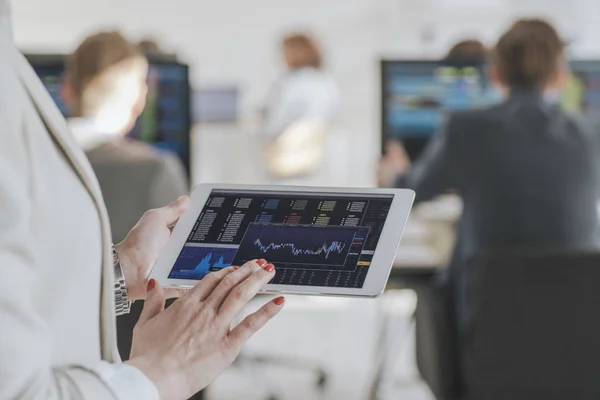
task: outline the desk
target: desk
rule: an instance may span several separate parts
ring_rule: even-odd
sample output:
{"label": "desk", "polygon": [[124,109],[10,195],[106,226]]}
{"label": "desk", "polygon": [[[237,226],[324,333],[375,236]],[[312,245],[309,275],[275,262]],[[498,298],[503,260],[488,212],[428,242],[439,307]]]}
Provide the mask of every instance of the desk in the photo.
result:
{"label": "desk", "polygon": [[433,275],[448,264],[453,250],[455,239],[455,226],[462,210],[462,206],[457,196],[448,195],[439,197],[432,201],[423,203],[415,206],[405,228],[402,240],[397,252],[396,259],[392,268],[387,288],[399,288],[406,287],[404,280],[411,277]]}

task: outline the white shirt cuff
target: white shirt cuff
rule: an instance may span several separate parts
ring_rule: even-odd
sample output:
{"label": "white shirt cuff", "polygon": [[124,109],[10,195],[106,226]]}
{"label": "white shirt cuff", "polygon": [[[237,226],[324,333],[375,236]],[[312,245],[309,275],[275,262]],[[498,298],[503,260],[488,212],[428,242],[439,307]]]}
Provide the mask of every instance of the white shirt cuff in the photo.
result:
{"label": "white shirt cuff", "polygon": [[160,396],[158,390],[153,382],[142,372],[137,368],[131,365],[123,363],[115,364],[110,364],[106,363],[100,371],[101,376],[106,383],[115,394],[119,400],[136,400],[140,399],[149,400],[160,400]]}

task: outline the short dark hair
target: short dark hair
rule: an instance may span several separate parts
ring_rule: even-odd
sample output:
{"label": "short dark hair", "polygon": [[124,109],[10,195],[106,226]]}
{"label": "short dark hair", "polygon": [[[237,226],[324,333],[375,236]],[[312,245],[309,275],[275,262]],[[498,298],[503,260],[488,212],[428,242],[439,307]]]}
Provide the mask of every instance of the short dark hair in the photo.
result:
{"label": "short dark hair", "polygon": [[500,76],[506,85],[513,87],[517,86],[543,88],[553,80],[561,64],[565,44],[554,27],[549,23],[540,19],[522,19],[514,23],[500,38],[493,51],[493,60],[499,71]]}
{"label": "short dark hair", "polygon": [[485,45],[481,41],[474,39],[467,39],[459,42],[453,45],[453,46],[449,51],[446,56],[446,60],[452,61],[473,60],[475,61],[484,60],[488,57],[488,51]]}

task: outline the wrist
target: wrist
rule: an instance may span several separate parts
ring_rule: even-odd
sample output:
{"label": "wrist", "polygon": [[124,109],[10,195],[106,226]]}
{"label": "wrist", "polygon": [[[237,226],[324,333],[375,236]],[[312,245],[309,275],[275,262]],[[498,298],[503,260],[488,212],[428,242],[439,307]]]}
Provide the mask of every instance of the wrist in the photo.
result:
{"label": "wrist", "polygon": [[159,393],[161,399],[165,400],[178,398],[183,396],[176,396],[173,392],[173,388],[181,387],[181,382],[176,382],[176,374],[173,374],[175,368],[167,368],[161,369],[156,362],[152,362],[143,356],[138,356],[125,362],[125,363],[136,368],[144,374],[155,386]]}
{"label": "wrist", "polygon": [[138,269],[128,248],[122,241],[121,243],[114,245],[116,251],[119,257],[121,268],[127,289],[128,295],[130,301],[140,300],[145,298],[145,292],[140,294],[138,288],[141,279],[145,279],[138,275]]}
{"label": "wrist", "polygon": [[117,316],[127,314],[130,312],[130,306],[128,292],[120,259],[118,252],[115,246],[113,246],[113,257],[114,279],[115,312]]}

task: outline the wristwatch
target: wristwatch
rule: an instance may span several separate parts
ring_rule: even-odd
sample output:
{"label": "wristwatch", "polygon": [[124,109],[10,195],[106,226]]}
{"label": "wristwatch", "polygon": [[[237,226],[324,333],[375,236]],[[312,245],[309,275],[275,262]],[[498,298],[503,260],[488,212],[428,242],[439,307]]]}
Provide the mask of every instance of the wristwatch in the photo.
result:
{"label": "wristwatch", "polygon": [[113,260],[113,264],[115,275],[114,291],[115,297],[115,312],[117,316],[128,314],[130,311],[130,303],[128,299],[127,290],[124,275],[118,254],[114,245],[112,246]]}

